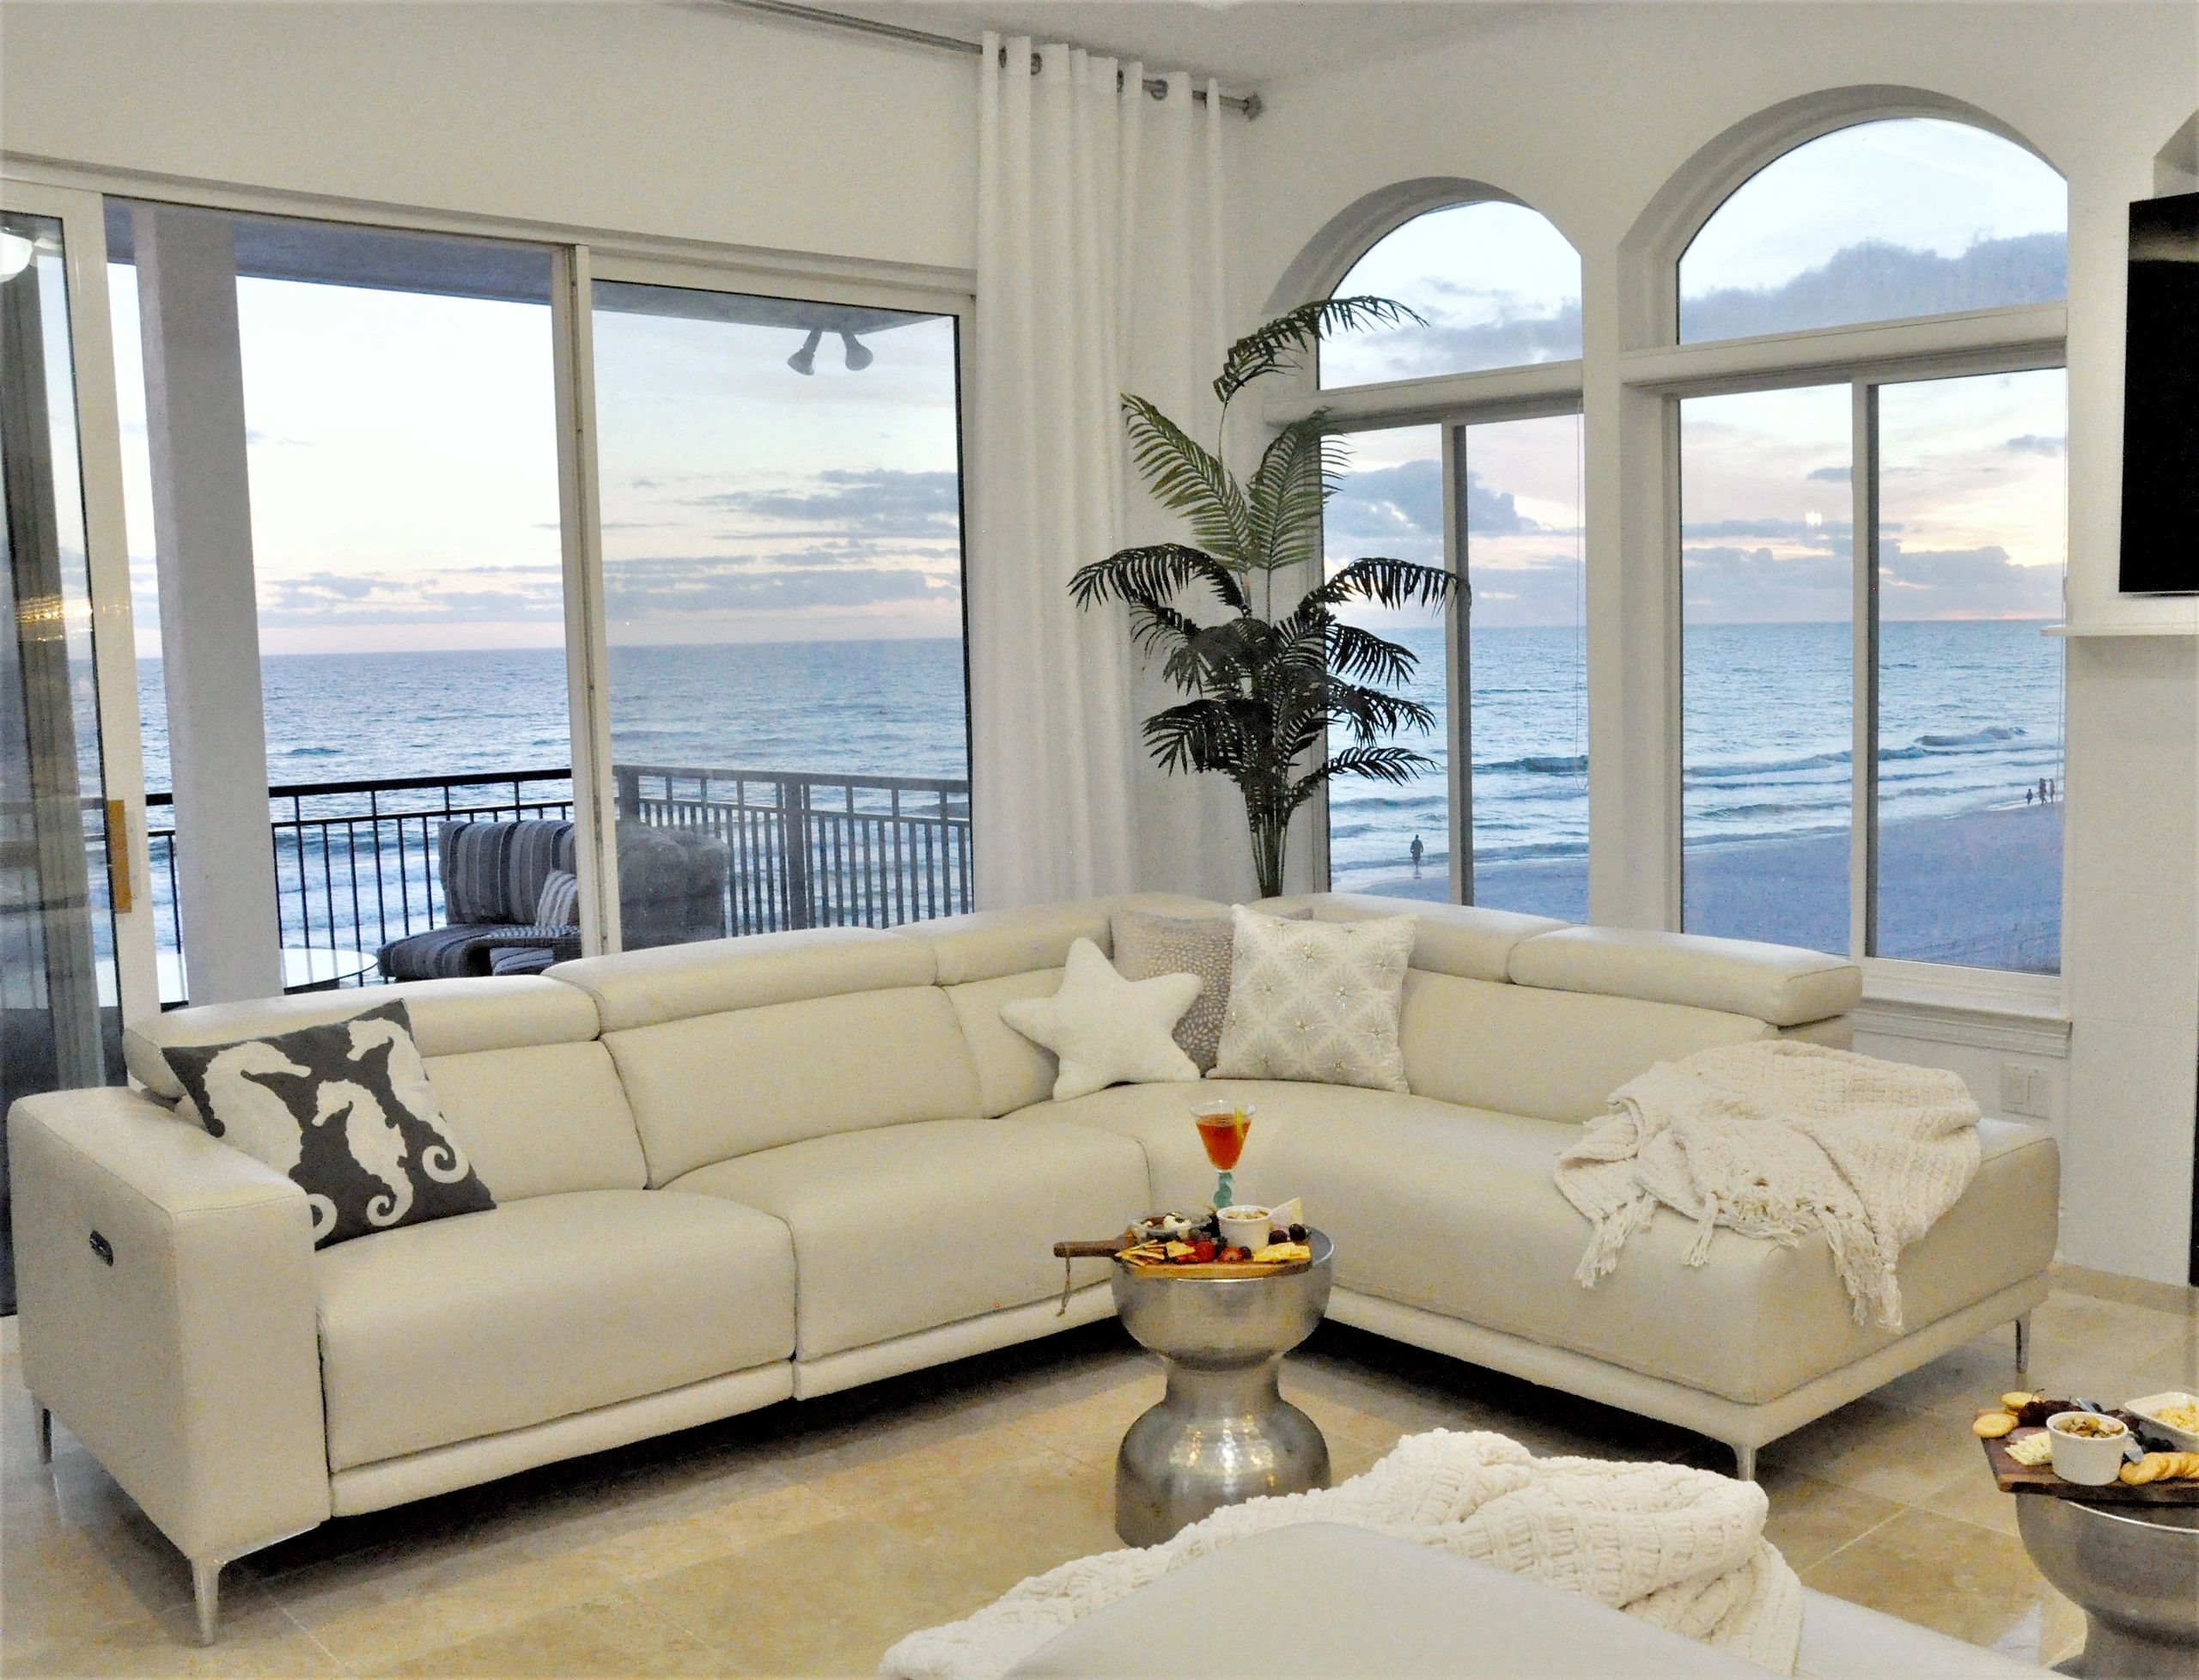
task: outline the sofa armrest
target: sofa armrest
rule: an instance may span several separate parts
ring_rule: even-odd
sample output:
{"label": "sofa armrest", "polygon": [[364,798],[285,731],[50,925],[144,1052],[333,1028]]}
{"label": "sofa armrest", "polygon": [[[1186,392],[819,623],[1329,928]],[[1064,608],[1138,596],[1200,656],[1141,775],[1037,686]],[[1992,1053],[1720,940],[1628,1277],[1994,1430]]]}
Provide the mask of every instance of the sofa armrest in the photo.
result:
{"label": "sofa armrest", "polygon": [[183,1552],[199,1561],[231,1557],[318,1524],[330,1514],[309,1212],[303,1190],[283,1176],[131,1090],[107,1088],[39,1095],[17,1101],[8,1116],[23,1378],[31,1393],[68,1427]]}

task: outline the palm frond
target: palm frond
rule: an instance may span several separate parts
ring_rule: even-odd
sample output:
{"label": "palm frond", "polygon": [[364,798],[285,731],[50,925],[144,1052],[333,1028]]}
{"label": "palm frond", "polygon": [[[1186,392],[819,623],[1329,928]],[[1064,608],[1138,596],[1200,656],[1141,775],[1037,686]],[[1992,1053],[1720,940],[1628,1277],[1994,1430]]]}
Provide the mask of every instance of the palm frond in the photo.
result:
{"label": "palm frond", "polygon": [[1417,667],[1418,657],[1411,650],[1361,627],[1331,619],[1326,626],[1325,642],[1328,667],[1339,677],[1392,685],[1408,682]]}
{"label": "palm frond", "polygon": [[1140,596],[1163,601],[1195,582],[1205,582],[1222,605],[1239,613],[1250,610],[1238,573],[1212,555],[1186,545],[1163,543],[1131,547],[1079,568],[1069,582],[1073,599],[1081,608],[1112,600],[1129,602]]}
{"label": "palm frond", "polygon": [[1416,606],[1431,606],[1446,602],[1459,584],[1457,576],[1445,569],[1387,557],[1367,557],[1352,561],[1301,599],[1299,612],[1310,605],[1331,607],[1354,600],[1365,600],[1386,608]]}
{"label": "palm frond", "polygon": [[1349,684],[1331,684],[1327,698],[1331,721],[1349,727],[1355,739],[1364,745],[1410,730],[1425,733],[1434,729],[1437,718],[1432,709],[1422,703],[1371,688]]}
{"label": "palm frond", "polygon": [[1122,399],[1133,460],[1155,499],[1165,507],[1184,515],[1198,545],[1240,568],[1252,563],[1251,520],[1244,491],[1222,463],[1146,399],[1125,393]]}
{"label": "palm frond", "polygon": [[1171,648],[1167,658],[1173,662],[1183,647],[1199,636],[1203,628],[1186,614],[1152,595],[1138,594],[1128,597],[1132,642],[1141,652],[1150,653],[1165,644]]}
{"label": "palm frond", "polygon": [[1299,368],[1301,357],[1313,350],[1324,334],[1410,323],[1426,326],[1425,319],[1406,305],[1380,296],[1355,295],[1320,300],[1301,306],[1271,320],[1233,344],[1212,389],[1225,407],[1248,383],[1267,374]]}
{"label": "palm frond", "polygon": [[1271,572],[1317,560],[1321,551],[1324,508],[1338,486],[1345,460],[1344,446],[1327,430],[1328,411],[1321,409],[1282,428],[1266,447],[1247,487],[1253,563]]}
{"label": "palm frond", "polygon": [[1261,744],[1257,709],[1246,702],[1208,697],[1166,709],[1146,720],[1142,731],[1154,759],[1165,771],[1220,771],[1237,777],[1255,765]]}
{"label": "palm frond", "polygon": [[1398,786],[1435,767],[1434,759],[1407,748],[1388,746],[1351,746],[1333,753],[1292,784],[1290,804],[1294,810],[1325,783],[1340,776],[1357,776]]}

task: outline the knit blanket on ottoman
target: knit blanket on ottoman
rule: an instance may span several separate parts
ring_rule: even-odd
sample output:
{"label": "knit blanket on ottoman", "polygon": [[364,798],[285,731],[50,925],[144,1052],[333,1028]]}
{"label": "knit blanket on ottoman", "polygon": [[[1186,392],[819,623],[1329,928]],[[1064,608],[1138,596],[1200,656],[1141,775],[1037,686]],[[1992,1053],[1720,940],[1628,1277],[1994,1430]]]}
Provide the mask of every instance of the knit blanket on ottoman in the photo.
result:
{"label": "knit blanket on ottoman", "polygon": [[1620,1247],[1664,1205],[1699,1223],[1687,1263],[1703,1265],[1717,1226],[1792,1245],[1810,1231],[1824,1231],[1858,1322],[1902,1328],[1897,1257],[1959,1199],[1979,1168],[1978,1109],[1959,1076],[1795,1040],[1762,1040],[1710,1049],[1654,1068],[1612,1093],[1610,1113],[1556,1160],[1556,1185],[1595,1228],[1576,1276],[1587,1287],[1617,1267]]}
{"label": "knit blanket on ottoman", "polygon": [[995,1680],[1076,1620],[1195,1559],[1254,1532],[1313,1520],[1355,1525],[1443,1550],[1580,1593],[1669,1630],[1701,1640],[1781,1673],[1793,1672],[1801,1623],[1801,1587],[1794,1572],[1763,1535],[1767,1499],[1755,1484],[1680,1466],[1534,1456],[1501,1433],[1438,1431],[1404,1439],[1373,1469],[1331,1489],[1253,1500],[1219,1511],[1157,1546],[1094,1554],[1023,1581],[991,1605],[961,1621],[910,1634],[886,1653],[880,1672],[889,1680]]}

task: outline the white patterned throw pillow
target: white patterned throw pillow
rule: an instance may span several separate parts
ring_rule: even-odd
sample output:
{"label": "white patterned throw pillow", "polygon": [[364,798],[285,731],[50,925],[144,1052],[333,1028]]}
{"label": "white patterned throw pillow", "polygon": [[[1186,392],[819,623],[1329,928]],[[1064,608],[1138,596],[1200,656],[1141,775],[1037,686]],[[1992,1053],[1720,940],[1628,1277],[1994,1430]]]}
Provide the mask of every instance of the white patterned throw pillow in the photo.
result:
{"label": "white patterned throw pillow", "polygon": [[1415,939],[1416,918],[1409,915],[1349,922],[1286,921],[1240,906],[1234,910],[1233,979],[1213,1076],[1303,1080],[1407,1092],[1399,1036],[1403,986]]}

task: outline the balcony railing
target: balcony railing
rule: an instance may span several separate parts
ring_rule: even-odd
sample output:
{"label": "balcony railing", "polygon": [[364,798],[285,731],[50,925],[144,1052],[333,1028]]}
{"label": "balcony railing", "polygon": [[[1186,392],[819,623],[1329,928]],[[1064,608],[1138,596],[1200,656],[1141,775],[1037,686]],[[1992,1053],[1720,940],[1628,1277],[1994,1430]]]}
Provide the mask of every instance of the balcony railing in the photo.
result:
{"label": "balcony railing", "polygon": [[[724,843],[728,858],[722,931],[733,934],[829,925],[887,926],[972,907],[968,784],[963,780],[647,765],[615,770],[619,819],[708,832]],[[563,768],[285,785],[270,789],[270,820],[282,941],[284,947],[373,953],[387,941],[445,922],[436,833],[445,821],[570,818],[571,772]],[[147,796],[157,947],[165,953],[180,953],[179,864],[169,794]]]}

